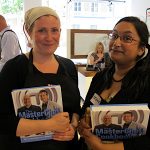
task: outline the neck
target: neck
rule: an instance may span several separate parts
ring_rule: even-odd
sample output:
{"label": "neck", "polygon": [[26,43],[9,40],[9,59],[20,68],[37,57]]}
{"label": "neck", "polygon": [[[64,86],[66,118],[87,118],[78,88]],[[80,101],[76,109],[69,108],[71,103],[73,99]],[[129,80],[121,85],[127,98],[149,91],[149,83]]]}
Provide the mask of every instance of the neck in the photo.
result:
{"label": "neck", "polygon": [[53,54],[51,55],[43,55],[36,53],[35,54],[33,50],[33,63],[42,64],[43,64],[47,62],[53,61],[55,58]]}
{"label": "neck", "polygon": [[112,80],[115,82],[122,82],[123,78],[123,77],[119,80],[118,80],[113,77]]}
{"label": "neck", "polygon": [[115,71],[113,75],[113,81],[116,82],[121,82],[124,77],[128,72],[128,71],[134,67],[134,65],[126,66],[117,66],[116,64],[115,69]]}
{"label": "neck", "polygon": [[58,68],[59,64],[55,58],[55,56],[53,55],[47,56],[38,54],[34,54],[33,57],[33,63],[37,69],[43,73],[57,73]]}

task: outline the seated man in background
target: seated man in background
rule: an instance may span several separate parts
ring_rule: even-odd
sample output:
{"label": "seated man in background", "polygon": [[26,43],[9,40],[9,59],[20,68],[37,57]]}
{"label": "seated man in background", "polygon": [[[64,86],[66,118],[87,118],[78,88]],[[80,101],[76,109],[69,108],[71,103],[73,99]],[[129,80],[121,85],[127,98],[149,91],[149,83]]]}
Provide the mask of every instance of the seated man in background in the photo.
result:
{"label": "seated man in background", "polygon": [[0,72],[2,68],[5,63],[10,59],[16,56],[21,53],[21,49],[18,38],[15,32],[11,30],[9,26],[8,26],[6,21],[4,17],[1,14],[0,17]]}

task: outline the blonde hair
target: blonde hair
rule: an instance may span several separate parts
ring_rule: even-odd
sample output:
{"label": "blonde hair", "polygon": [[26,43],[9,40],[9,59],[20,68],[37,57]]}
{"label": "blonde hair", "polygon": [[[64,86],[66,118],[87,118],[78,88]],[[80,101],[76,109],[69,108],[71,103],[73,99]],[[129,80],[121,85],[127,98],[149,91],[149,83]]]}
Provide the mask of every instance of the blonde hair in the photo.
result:
{"label": "blonde hair", "polygon": [[97,54],[97,50],[99,46],[102,46],[102,52],[104,52],[104,46],[102,42],[99,42],[96,44],[95,51]]}

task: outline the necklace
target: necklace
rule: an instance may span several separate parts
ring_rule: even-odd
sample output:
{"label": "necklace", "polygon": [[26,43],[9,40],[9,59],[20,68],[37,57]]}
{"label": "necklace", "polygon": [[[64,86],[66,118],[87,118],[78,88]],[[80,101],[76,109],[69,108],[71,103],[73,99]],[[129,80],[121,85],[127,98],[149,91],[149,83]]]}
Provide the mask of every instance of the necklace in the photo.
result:
{"label": "necklace", "polygon": [[119,80],[114,79],[114,77],[111,79],[115,82],[120,82],[124,79],[123,78]]}

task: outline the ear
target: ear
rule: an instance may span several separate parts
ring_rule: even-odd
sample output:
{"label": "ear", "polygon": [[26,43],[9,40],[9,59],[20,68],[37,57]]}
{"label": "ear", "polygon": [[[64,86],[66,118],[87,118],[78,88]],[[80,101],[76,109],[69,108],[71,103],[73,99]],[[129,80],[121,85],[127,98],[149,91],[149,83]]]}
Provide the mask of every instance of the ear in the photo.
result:
{"label": "ear", "polygon": [[145,51],[145,47],[140,47],[138,50],[138,56],[142,56],[143,55]]}

